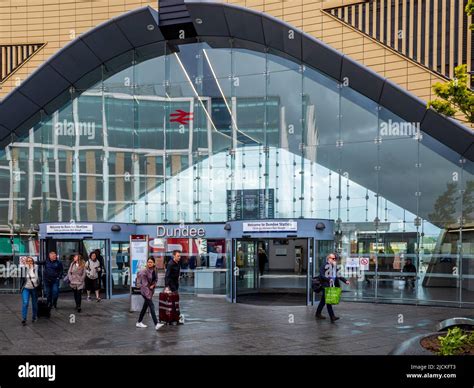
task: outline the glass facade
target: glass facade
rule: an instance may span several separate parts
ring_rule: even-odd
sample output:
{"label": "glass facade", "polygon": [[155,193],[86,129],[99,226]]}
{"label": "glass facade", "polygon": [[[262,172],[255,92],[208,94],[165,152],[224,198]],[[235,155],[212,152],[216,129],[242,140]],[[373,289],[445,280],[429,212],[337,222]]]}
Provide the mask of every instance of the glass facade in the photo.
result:
{"label": "glass facade", "polygon": [[[344,298],[413,302],[474,303],[474,164],[418,130],[418,123],[409,123],[351,88],[349,80],[343,84],[316,70],[265,47],[244,50],[225,38],[210,38],[196,43],[175,46],[164,43],[141,47],[111,61],[89,76],[97,80],[95,85],[84,90],[70,90],[69,102],[52,115],[42,117],[25,138],[14,138],[0,156],[0,223],[5,231],[30,231],[38,222],[77,221],[161,223],[172,222],[223,222],[228,220],[286,218],[326,218],[336,220],[336,244],[342,254],[344,271],[360,273],[360,268],[350,266],[350,259],[363,257],[369,260],[367,270],[352,279]],[[408,273],[408,258],[415,267],[415,277]]]}

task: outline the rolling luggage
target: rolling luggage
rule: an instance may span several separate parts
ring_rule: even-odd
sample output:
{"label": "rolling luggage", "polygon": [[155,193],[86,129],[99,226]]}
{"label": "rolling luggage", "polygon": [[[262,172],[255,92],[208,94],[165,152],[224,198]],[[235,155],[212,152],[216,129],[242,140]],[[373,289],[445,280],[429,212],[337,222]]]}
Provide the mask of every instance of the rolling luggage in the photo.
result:
{"label": "rolling luggage", "polygon": [[39,319],[41,317],[50,318],[51,312],[51,308],[48,304],[46,298],[39,298],[37,304],[37,315]]}
{"label": "rolling luggage", "polygon": [[165,323],[170,324],[174,322],[179,323],[180,321],[180,317],[179,296],[178,292],[170,292],[172,293],[161,292],[159,295],[159,321]]}
{"label": "rolling luggage", "polygon": [[46,318],[50,318],[51,314],[51,306],[48,305],[47,299],[44,295],[44,268],[42,265],[41,270],[40,284],[37,288],[38,299],[37,300],[37,316],[38,318],[42,317]]}

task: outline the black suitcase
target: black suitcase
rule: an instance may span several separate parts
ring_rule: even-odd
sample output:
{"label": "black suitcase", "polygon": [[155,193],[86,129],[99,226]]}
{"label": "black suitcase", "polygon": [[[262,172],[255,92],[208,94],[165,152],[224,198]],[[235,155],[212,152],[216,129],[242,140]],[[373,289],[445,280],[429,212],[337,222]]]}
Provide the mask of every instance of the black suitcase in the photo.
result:
{"label": "black suitcase", "polygon": [[39,298],[37,304],[37,312],[38,318],[41,317],[50,318],[51,312],[51,308],[48,304],[46,299],[44,298]]}
{"label": "black suitcase", "polygon": [[51,314],[51,306],[49,306],[47,300],[44,296],[43,281],[44,273],[44,269],[45,268],[41,267],[41,276],[40,285],[37,289],[38,298],[37,303],[37,316],[38,318],[42,317],[46,318],[50,318]]}

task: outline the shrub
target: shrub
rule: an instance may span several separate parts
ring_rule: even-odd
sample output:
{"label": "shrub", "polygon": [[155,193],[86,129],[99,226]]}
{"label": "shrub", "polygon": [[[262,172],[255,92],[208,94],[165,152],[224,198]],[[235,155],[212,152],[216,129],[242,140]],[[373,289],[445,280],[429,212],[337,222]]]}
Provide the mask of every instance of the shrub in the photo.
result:
{"label": "shrub", "polygon": [[448,332],[446,336],[439,336],[440,345],[439,354],[442,355],[454,355],[461,350],[463,346],[470,344],[474,344],[474,333],[468,334],[463,332],[458,326],[452,329],[448,329]]}

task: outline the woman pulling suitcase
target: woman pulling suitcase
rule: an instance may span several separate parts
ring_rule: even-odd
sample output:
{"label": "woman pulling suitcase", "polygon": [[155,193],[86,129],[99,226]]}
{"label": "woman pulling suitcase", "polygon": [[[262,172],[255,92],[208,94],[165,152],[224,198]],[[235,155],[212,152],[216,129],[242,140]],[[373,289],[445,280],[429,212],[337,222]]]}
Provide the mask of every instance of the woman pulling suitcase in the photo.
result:
{"label": "woman pulling suitcase", "polygon": [[139,316],[138,322],[136,323],[136,327],[141,328],[145,328],[148,326],[142,323],[145,313],[149,308],[150,312],[156,331],[164,325],[159,323],[156,316],[155,307],[152,299],[155,291],[157,281],[157,277],[155,269],[155,260],[152,257],[148,258],[146,268],[139,272],[137,276],[137,287],[140,287],[140,291],[142,296],[144,300],[143,306]]}

